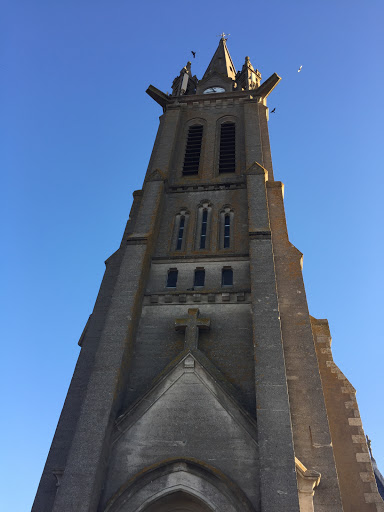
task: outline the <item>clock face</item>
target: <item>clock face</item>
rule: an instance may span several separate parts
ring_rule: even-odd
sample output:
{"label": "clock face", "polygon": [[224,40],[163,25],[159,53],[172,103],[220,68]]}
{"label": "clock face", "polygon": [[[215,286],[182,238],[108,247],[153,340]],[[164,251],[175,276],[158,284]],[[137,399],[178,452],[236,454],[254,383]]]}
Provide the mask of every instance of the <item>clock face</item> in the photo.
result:
{"label": "clock face", "polygon": [[205,94],[216,93],[220,93],[225,92],[225,89],[224,89],[220,87],[209,87],[202,93]]}

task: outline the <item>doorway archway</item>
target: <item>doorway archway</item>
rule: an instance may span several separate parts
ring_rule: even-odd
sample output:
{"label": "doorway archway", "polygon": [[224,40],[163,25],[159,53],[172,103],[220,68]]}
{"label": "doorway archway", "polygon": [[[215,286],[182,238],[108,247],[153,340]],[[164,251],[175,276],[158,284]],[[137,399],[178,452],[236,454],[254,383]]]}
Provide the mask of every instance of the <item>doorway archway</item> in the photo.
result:
{"label": "doorway archway", "polygon": [[235,512],[240,511],[245,512],[255,512],[255,508],[244,493],[236,483],[232,481],[218,469],[191,459],[175,459],[158,463],[146,471],[142,471],[134,478],[129,480],[107,503],[103,511],[108,512]]}
{"label": "doorway archway", "polygon": [[212,512],[212,509],[195,496],[192,495],[183,491],[177,491],[160,498],[146,507],[142,512]]}

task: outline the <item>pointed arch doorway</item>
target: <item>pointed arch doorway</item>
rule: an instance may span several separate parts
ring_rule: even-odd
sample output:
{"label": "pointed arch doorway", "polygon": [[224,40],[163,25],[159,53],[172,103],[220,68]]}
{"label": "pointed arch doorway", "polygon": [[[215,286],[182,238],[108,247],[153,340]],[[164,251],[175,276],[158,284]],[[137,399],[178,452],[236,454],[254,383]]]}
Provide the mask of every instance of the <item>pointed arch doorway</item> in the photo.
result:
{"label": "pointed arch doorway", "polygon": [[208,506],[196,497],[183,491],[177,491],[160,498],[146,507],[142,512],[213,512],[212,508]]}
{"label": "pointed arch doorway", "polygon": [[257,511],[239,486],[219,470],[205,463],[203,465],[193,459],[172,459],[174,460],[159,463],[145,472],[141,471],[136,478],[128,480],[112,497],[99,511],[110,512],[251,512]]}

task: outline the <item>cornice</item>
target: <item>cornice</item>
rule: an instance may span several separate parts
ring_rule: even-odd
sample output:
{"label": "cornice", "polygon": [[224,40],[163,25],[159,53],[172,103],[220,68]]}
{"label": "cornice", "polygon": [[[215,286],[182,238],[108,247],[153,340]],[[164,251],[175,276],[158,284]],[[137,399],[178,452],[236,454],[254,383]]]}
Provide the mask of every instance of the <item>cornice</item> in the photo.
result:
{"label": "cornice", "polygon": [[214,261],[223,262],[249,261],[249,253],[239,254],[230,253],[226,252],[225,254],[194,254],[190,256],[173,254],[171,257],[158,256],[152,258],[152,262],[156,264],[177,264],[181,262],[184,263],[195,263],[198,259],[201,265],[201,260],[209,260],[210,262]]}
{"label": "cornice", "polygon": [[247,187],[245,181],[238,181],[234,182],[215,183],[217,184],[209,183],[202,183],[169,185],[166,192],[173,193],[179,193],[192,192],[207,191],[228,190],[239,189],[243,189]]}
{"label": "cornice", "polygon": [[196,291],[174,292],[162,292],[154,294],[144,294],[144,306],[167,306],[173,304],[183,304],[214,303],[223,304],[230,303],[249,304],[251,301],[251,294],[250,290],[240,291],[234,291],[230,290],[218,292],[199,291],[195,290]]}

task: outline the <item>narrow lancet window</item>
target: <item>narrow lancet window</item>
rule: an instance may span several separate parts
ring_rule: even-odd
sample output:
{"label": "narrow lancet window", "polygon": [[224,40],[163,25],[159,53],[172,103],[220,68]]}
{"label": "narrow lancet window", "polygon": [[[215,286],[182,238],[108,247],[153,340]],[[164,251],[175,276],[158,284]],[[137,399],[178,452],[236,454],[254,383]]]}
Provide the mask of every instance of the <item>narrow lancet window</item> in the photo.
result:
{"label": "narrow lancet window", "polygon": [[181,216],[180,218],[180,222],[179,227],[177,239],[176,250],[181,250],[182,246],[183,238],[184,234],[185,222],[185,216]]}
{"label": "narrow lancet window", "polygon": [[230,215],[228,214],[226,214],[224,220],[224,248],[229,248],[230,246]]}
{"label": "narrow lancet window", "polygon": [[220,141],[219,171],[221,173],[231,172],[235,172],[236,168],[236,155],[235,132],[235,123],[229,122],[221,124]]}
{"label": "narrow lancet window", "polygon": [[206,209],[203,211],[201,228],[200,243],[200,249],[205,249],[206,247],[207,226],[208,220],[208,212]]}
{"label": "narrow lancet window", "polygon": [[203,269],[197,269],[195,270],[194,281],[194,287],[204,287],[205,281],[205,270]]}
{"label": "narrow lancet window", "polygon": [[220,249],[230,249],[234,250],[234,212],[230,206],[226,205],[221,209],[220,214],[220,233],[219,235]]}
{"label": "narrow lancet window", "polygon": [[209,250],[211,241],[211,226],[212,206],[209,200],[203,200],[198,206],[197,212],[196,223],[196,235],[195,242],[194,246],[196,250]]}
{"label": "narrow lancet window", "polygon": [[232,286],[233,284],[233,272],[232,268],[225,268],[225,266],[222,270],[222,286]]}
{"label": "narrow lancet window", "polygon": [[169,288],[176,288],[177,281],[178,275],[178,270],[176,269],[169,269],[167,277],[167,282],[166,287]]}
{"label": "narrow lancet window", "polygon": [[189,127],[183,168],[183,174],[197,174],[199,170],[201,149],[203,132],[203,125],[194,125]]}

